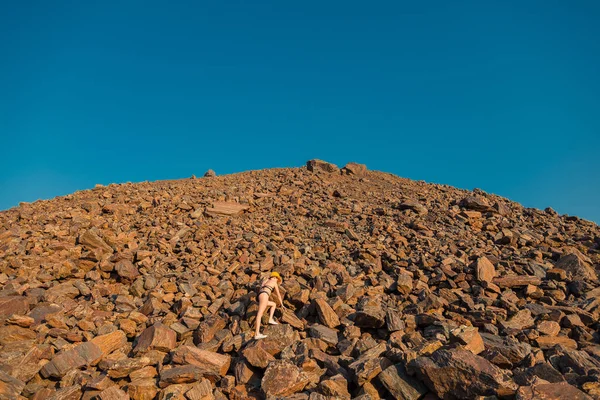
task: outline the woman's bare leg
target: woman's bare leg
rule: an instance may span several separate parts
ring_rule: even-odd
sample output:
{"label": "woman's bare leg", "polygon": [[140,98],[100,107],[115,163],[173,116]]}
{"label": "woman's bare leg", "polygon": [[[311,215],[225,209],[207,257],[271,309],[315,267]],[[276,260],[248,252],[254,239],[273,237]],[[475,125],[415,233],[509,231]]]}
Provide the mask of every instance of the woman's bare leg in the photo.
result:
{"label": "woman's bare leg", "polygon": [[270,307],[269,318],[269,322],[271,323],[273,323],[277,322],[272,318],[274,318],[274,314],[276,309],[276,303],[272,301],[269,301],[268,303],[268,307]]}
{"label": "woman's bare leg", "polygon": [[269,302],[268,300],[268,296],[266,293],[259,295],[259,305],[256,317],[255,326],[255,336],[259,335],[260,333],[261,320],[264,313],[267,307]]}

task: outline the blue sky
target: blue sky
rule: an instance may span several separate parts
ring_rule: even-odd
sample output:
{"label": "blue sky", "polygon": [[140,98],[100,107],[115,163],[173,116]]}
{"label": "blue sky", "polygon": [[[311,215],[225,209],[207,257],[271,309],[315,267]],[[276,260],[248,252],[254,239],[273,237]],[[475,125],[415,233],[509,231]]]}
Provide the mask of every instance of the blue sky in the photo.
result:
{"label": "blue sky", "polygon": [[600,4],[596,1],[479,1],[377,2],[351,1],[257,2],[59,1],[3,2],[0,8],[0,129],[3,150],[0,159],[0,210],[28,201],[62,195],[103,183],[183,178],[212,168],[219,174],[274,167],[301,166],[309,158],[320,158],[343,165],[350,160],[405,177],[495,193],[534,208],[554,207],[558,212],[600,222],[600,23]]}

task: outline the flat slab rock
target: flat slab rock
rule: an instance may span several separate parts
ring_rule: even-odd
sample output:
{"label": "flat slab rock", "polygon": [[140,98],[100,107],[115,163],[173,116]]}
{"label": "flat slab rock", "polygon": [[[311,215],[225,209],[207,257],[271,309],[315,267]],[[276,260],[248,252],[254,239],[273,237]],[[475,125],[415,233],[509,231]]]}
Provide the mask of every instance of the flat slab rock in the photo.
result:
{"label": "flat slab rock", "polygon": [[205,211],[206,215],[219,216],[217,215],[231,216],[240,214],[250,208],[248,205],[241,204],[234,202],[214,202],[211,207],[207,207]]}

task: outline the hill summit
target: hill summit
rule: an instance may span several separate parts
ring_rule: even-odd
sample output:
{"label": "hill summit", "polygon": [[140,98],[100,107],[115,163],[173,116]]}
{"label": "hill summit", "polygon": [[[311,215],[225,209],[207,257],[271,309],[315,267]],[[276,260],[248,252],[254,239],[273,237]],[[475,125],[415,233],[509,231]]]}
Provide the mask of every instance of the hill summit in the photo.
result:
{"label": "hill summit", "polygon": [[[545,210],[529,209],[496,195],[413,181],[351,163],[342,168],[320,160],[310,160],[305,167],[263,170],[220,176],[211,171],[201,178],[100,186],[55,199],[26,204],[0,213],[0,399],[196,400],[201,399],[472,399],[476,398],[557,399],[600,399],[600,375],[600,227],[590,222]],[[257,281],[274,270],[283,276],[281,289],[286,309],[275,313],[280,324],[265,328],[267,339],[253,340]]]}

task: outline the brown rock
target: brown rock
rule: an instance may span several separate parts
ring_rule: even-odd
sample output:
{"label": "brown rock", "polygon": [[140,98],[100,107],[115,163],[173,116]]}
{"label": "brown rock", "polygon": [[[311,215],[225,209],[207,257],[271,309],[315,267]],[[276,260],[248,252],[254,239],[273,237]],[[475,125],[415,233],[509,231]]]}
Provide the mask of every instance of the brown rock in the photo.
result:
{"label": "brown rock", "polygon": [[89,250],[93,250],[98,249],[109,254],[113,254],[113,249],[97,234],[97,230],[91,229],[85,232],[79,237],[78,241]]}
{"label": "brown rock", "polygon": [[383,385],[394,399],[401,400],[418,400],[428,391],[424,384],[418,380],[408,375],[403,365],[401,364],[397,364],[389,367],[384,370],[378,375],[378,379]]}
{"label": "brown rock", "polygon": [[152,326],[145,329],[137,339],[137,343],[133,350],[136,353],[143,353],[150,350],[157,350],[167,352],[176,347],[177,339],[176,332],[161,323],[157,323]]}
{"label": "brown rock", "polygon": [[249,209],[249,206],[233,202],[213,202],[212,207],[207,207],[205,213],[211,216],[220,216],[218,215],[230,216],[237,215]]}
{"label": "brown rock", "polygon": [[494,265],[490,262],[488,258],[484,257],[481,257],[477,259],[475,267],[477,279],[491,284],[496,274]]}
{"label": "brown rock", "polygon": [[12,377],[4,372],[0,371],[0,399],[17,399],[20,394],[25,386],[25,383],[19,380]]}
{"label": "brown rock", "polygon": [[167,369],[163,369],[160,374],[160,379],[159,386],[164,387],[173,384],[189,383],[199,381],[203,376],[202,369],[194,365],[186,365],[184,366],[178,366],[171,368]]}
{"label": "brown rock", "polygon": [[13,325],[6,326],[0,327],[0,345],[4,346],[19,342],[30,340],[35,340],[36,336],[35,332],[29,329],[28,329]]}
{"label": "brown rock", "polygon": [[323,325],[316,324],[309,327],[309,333],[311,337],[317,338],[323,340],[323,341],[332,345],[337,345],[338,341],[337,331],[333,329],[327,327]]}
{"label": "brown rock", "polygon": [[515,335],[521,331],[526,328],[532,327],[534,324],[534,320],[531,314],[531,311],[527,309],[522,309],[524,310],[520,310],[515,314],[507,321],[501,323],[504,330],[509,334]]}
{"label": "brown rock", "polygon": [[556,262],[555,267],[565,270],[569,278],[573,280],[597,280],[598,278],[592,266],[585,260],[581,254],[571,253],[562,257]]}
{"label": "brown rock", "polygon": [[559,345],[574,349],[577,349],[577,342],[574,340],[567,337],[561,336],[540,336],[535,341],[538,347],[542,349],[549,349],[557,345]]}
{"label": "brown rock", "polygon": [[115,266],[115,270],[120,277],[132,281],[140,275],[138,270],[131,261],[124,259],[117,262]]}
{"label": "brown rock", "polygon": [[330,173],[334,173],[339,172],[339,168],[334,164],[329,163],[321,160],[315,159],[307,161],[307,169],[312,172],[316,172],[318,171]]}
{"label": "brown rock", "polygon": [[442,398],[450,397],[463,398],[472,398],[476,396],[491,395],[504,396],[516,392],[517,386],[506,372],[495,366],[485,359],[466,350],[457,349],[445,350],[441,349],[432,354],[431,357],[420,357],[413,361],[410,366],[432,391]]}
{"label": "brown rock", "polygon": [[196,343],[206,343],[213,339],[214,335],[220,330],[226,327],[226,321],[222,318],[218,316],[214,315],[210,315],[203,321],[199,325],[195,333],[194,337]]}
{"label": "brown rock", "polygon": [[275,357],[266,351],[262,346],[258,345],[252,345],[245,348],[242,352],[242,354],[251,365],[258,368],[266,368],[270,362],[275,360]]}
{"label": "brown rock", "polygon": [[103,355],[102,348],[91,342],[87,342],[79,345],[70,350],[57,354],[50,362],[44,365],[40,372],[42,376],[49,377],[60,378],[73,369],[95,364],[100,361]]}
{"label": "brown rock", "polygon": [[120,330],[117,330],[110,333],[103,335],[98,336],[92,339],[91,342],[99,347],[103,354],[107,355],[120,348],[127,344],[127,338],[124,332]]}
{"label": "brown rock", "polygon": [[154,379],[145,378],[143,379],[135,379],[127,386],[129,395],[132,400],[154,400],[159,390]]}
{"label": "brown rock", "polygon": [[199,368],[204,375],[221,376],[225,376],[229,368],[231,361],[231,357],[228,355],[219,354],[215,352],[200,349],[190,346],[182,346],[171,352],[172,361],[177,364],[190,364]]}
{"label": "brown rock", "polygon": [[131,373],[139,370],[149,365],[151,361],[149,357],[141,357],[137,358],[128,358],[118,361],[111,365],[108,371],[108,375],[112,378],[122,378],[126,377]]}
{"label": "brown rock", "polygon": [[340,325],[340,321],[337,315],[325,300],[321,299],[315,299],[315,305],[320,321],[326,326],[330,328],[334,328]]}
{"label": "brown rock", "polygon": [[516,276],[513,275],[509,276],[497,277],[493,279],[493,283],[502,288],[508,288],[531,285],[536,286],[541,285],[541,278],[534,276]]}
{"label": "brown rock", "polygon": [[123,390],[116,386],[111,387],[104,390],[98,395],[98,399],[101,400],[130,400],[130,396],[124,391]]}
{"label": "brown rock", "polygon": [[366,297],[363,298],[358,306],[358,310],[355,316],[354,322],[356,326],[363,328],[379,328],[383,326],[385,322],[385,313],[380,304],[376,301],[372,299]]}
{"label": "brown rock", "polygon": [[342,169],[342,173],[343,172],[346,174],[351,175],[362,176],[366,174],[367,170],[367,169],[366,165],[352,162],[349,162],[351,163],[347,163]]}
{"label": "brown rock", "polygon": [[322,393],[326,396],[331,396],[337,399],[343,400],[344,399],[349,400],[351,396],[348,390],[348,383],[342,375],[337,375],[329,379],[324,380],[319,383],[318,387],[321,393]]}
{"label": "brown rock", "polygon": [[537,330],[544,335],[551,336],[556,336],[559,334],[560,330],[560,326],[557,322],[548,320],[546,321],[541,321],[537,326]]}
{"label": "brown rock", "polygon": [[80,400],[82,392],[82,387],[77,384],[69,386],[64,387],[57,390],[53,395],[48,398],[48,400]]}
{"label": "brown rock", "polygon": [[453,329],[450,333],[450,337],[451,341],[459,343],[467,350],[468,350],[475,354],[478,354],[485,350],[484,342],[476,327],[463,326]]}
{"label": "brown rock", "polygon": [[576,400],[592,400],[592,398],[583,392],[565,382],[561,383],[542,383],[532,386],[522,386],[516,393],[516,400],[559,400],[563,399]]}
{"label": "brown rock", "polygon": [[15,314],[24,315],[29,311],[29,303],[26,297],[18,296],[2,296],[0,299],[0,320],[5,317]]}
{"label": "brown rock", "polygon": [[261,388],[267,396],[286,397],[302,390],[308,382],[308,380],[297,366],[286,360],[277,360],[270,363],[261,381]]}

